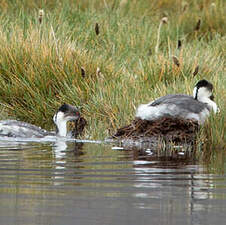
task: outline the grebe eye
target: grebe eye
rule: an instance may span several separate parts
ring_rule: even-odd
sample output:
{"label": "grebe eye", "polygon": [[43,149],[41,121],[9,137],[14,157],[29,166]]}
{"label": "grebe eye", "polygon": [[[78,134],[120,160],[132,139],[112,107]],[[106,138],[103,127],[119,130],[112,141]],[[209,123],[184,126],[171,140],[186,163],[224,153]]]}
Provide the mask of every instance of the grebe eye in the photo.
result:
{"label": "grebe eye", "polygon": [[80,113],[78,111],[75,113],[77,117],[78,115],[79,117]]}

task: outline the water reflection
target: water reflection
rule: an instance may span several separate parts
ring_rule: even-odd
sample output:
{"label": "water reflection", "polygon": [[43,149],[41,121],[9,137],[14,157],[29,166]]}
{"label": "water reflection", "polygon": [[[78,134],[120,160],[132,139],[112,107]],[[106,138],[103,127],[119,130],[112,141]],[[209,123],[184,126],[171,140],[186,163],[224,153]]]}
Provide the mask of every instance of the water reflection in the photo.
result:
{"label": "water reflection", "polygon": [[55,166],[53,179],[54,181],[53,185],[60,185],[65,184],[61,181],[60,183],[60,180],[64,180],[66,168],[67,168],[67,158],[66,154],[71,154],[77,158],[82,155],[84,155],[82,148],[84,144],[82,143],[73,142],[69,144],[68,142],[60,140],[57,140],[53,145],[53,158],[55,158]]}
{"label": "water reflection", "polygon": [[[208,174],[206,170],[202,165],[198,165],[194,155],[188,154],[181,155],[173,154],[169,157],[163,157],[165,156],[157,157],[144,150],[139,150],[137,151],[133,151],[133,164],[134,170],[138,176],[137,182],[133,185],[141,191],[137,191],[134,195],[136,198],[151,199],[171,199],[171,204],[166,206],[165,210],[171,214],[183,214],[185,209],[190,216],[190,224],[203,224],[203,218],[202,214],[208,213],[216,207],[209,202],[216,202],[216,196],[215,191],[218,177],[212,174]],[[153,205],[149,202],[145,203],[139,203],[135,206],[144,209],[153,209]],[[223,206],[225,202],[225,177],[224,180],[224,199],[222,202],[221,206]],[[184,201],[183,204],[179,201],[180,197]],[[176,208],[177,205],[183,207]]]}
{"label": "water reflection", "polygon": [[64,141],[56,141],[53,145],[53,151],[55,155],[55,158],[63,158],[68,151],[73,152],[75,156],[83,155],[84,154],[82,150],[84,143],[80,142],[77,142],[75,141],[71,143],[70,141],[70,146],[68,142]]}
{"label": "water reflection", "polygon": [[81,225],[86,224],[180,224],[223,224],[226,218],[226,178],[224,174],[213,174],[191,154],[176,154],[157,156],[153,154],[148,150],[129,150],[119,151],[112,149],[110,145],[86,144],[73,141],[58,140],[50,143],[20,142],[0,143],[0,195],[1,199],[0,208],[1,224],[21,224],[25,225],[40,224],[46,225],[53,224],[77,224]]}

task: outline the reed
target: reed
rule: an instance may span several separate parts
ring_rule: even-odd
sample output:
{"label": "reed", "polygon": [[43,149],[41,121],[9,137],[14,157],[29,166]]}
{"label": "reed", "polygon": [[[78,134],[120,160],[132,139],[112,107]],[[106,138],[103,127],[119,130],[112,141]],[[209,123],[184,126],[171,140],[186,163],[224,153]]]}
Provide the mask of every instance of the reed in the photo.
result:
{"label": "reed", "polygon": [[111,134],[118,128],[129,123],[134,117],[135,109],[140,103],[144,103],[162,95],[172,93],[186,93],[191,94],[194,84],[200,79],[204,78],[214,83],[216,101],[222,111],[216,117],[212,117],[207,123],[205,131],[201,136],[205,141],[207,137],[213,149],[222,145],[225,138],[225,89],[226,85],[225,74],[225,57],[222,51],[225,47],[226,5],[221,1],[216,1],[214,6],[208,0],[196,1],[190,1],[185,5],[179,0],[151,1],[89,0],[77,1],[67,0],[62,2],[51,0],[44,4],[43,1],[24,0],[23,4],[18,0],[10,1],[5,0],[0,2],[0,96],[1,108],[4,112],[5,118],[17,118],[49,129],[53,126],[51,118],[56,108],[64,102],[81,106],[82,113],[88,121],[85,137],[95,139],[102,139]]}

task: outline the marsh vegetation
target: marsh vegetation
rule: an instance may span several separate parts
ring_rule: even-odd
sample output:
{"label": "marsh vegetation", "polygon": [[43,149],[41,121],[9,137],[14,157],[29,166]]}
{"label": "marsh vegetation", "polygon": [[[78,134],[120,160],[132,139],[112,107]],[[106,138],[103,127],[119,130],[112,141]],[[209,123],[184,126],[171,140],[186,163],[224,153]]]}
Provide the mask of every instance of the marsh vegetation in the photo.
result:
{"label": "marsh vegetation", "polygon": [[92,139],[101,139],[114,133],[116,129],[128,123],[134,118],[135,110],[140,103],[144,103],[163,95],[173,93],[184,93],[191,94],[195,83],[202,78],[213,82],[215,99],[221,110],[216,116],[212,116],[201,131],[200,138],[208,149],[224,150],[225,144],[225,111],[226,101],[225,57],[226,41],[225,33],[226,21],[226,6],[225,1],[195,0],[186,1],[174,0],[151,1],[145,0],[81,0],[74,1],[70,0],[60,1],[55,0],[43,1],[26,0],[20,1],[15,0],[11,1],[3,0],[0,4],[0,88],[1,118],[14,118],[35,124],[47,129],[53,127],[52,116],[58,106],[65,102],[81,107],[83,115],[88,121],[84,137]]}

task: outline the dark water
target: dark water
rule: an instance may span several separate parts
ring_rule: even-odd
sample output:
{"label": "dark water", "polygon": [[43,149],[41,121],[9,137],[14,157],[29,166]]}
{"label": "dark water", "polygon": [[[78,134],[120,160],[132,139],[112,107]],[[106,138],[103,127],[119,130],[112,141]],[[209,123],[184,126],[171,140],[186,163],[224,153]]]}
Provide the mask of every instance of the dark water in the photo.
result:
{"label": "dark water", "polygon": [[222,154],[216,162],[208,165],[198,162],[192,156],[179,155],[175,157],[157,157],[150,154],[150,152],[113,150],[110,145],[86,144],[76,144],[72,142],[44,143],[26,143],[12,142],[8,143],[0,142],[0,225],[7,225],[90,225],[109,225],[116,224],[135,225],[152,224],[156,225],[169,224],[203,224],[215,225],[226,224],[226,177],[224,173],[226,166]]}

